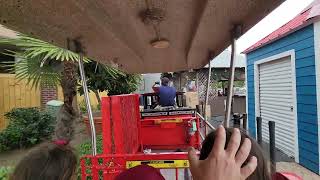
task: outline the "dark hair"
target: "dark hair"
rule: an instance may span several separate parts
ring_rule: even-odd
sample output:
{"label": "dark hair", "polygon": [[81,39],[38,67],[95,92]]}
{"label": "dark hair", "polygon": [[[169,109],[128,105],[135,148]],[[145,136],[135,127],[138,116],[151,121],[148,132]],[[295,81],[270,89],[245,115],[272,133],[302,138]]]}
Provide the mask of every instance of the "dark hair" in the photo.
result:
{"label": "dark hair", "polygon": [[168,86],[170,80],[168,79],[170,78],[164,77],[162,78],[161,79],[161,85],[166,86]]}
{"label": "dark hair", "polygon": [[66,146],[62,146],[51,143],[47,143],[39,146],[29,152],[19,163],[16,167],[10,179],[11,180],[70,180],[75,173],[75,171],[77,164],[77,158],[73,151],[72,147]]}
{"label": "dark hair", "polygon": [[[247,135],[244,131],[240,130],[241,134],[241,144],[243,144],[245,138],[246,138],[250,139],[252,146],[251,145],[251,150],[249,156],[245,162],[242,166],[244,166],[249,160],[251,156],[255,156],[257,158],[258,162],[257,167],[253,174],[252,174],[246,179],[249,180],[271,180],[270,172],[268,166],[267,160],[264,155],[262,150],[256,142],[256,141]],[[202,147],[200,154],[200,160],[203,160],[207,158],[211,151],[215,140],[215,131],[214,131],[210,133],[209,133],[203,142]],[[226,148],[232,134],[232,128],[228,128],[227,130],[226,128],[226,141],[225,148]]]}

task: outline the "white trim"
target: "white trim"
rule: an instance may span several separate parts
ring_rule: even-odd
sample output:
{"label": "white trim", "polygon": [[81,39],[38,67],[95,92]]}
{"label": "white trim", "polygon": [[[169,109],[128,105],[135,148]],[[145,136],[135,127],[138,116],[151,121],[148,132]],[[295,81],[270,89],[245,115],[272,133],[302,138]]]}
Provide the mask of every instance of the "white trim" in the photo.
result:
{"label": "white trim", "polygon": [[248,66],[247,61],[247,55],[245,55],[245,76],[246,92],[246,106],[247,122],[247,127],[243,127],[248,130],[246,131],[249,132],[249,121],[248,106],[248,84],[247,69],[247,64]]}
{"label": "white trim", "polygon": [[[317,109],[318,127],[318,145],[319,151],[318,153],[319,157],[319,161],[317,162],[320,162],[320,48],[320,23],[319,21],[314,23],[314,40],[315,62],[316,81],[316,85],[317,101]],[[320,166],[319,164],[319,169],[318,174],[320,174]]]}
{"label": "white trim", "polygon": [[297,101],[296,84],[295,65],[295,52],[294,50],[290,50],[261,60],[256,61],[254,64],[254,77],[255,97],[255,115],[256,117],[260,116],[260,107],[259,88],[259,65],[272,61],[277,60],[281,58],[290,56],[291,61],[292,75],[292,88],[293,96],[292,94],[293,101],[293,105],[294,109],[293,110],[295,117],[294,116],[295,122],[295,140],[296,138],[295,145],[295,160],[298,164],[299,162],[299,155],[298,136],[298,132],[297,119],[298,121],[297,114]]}

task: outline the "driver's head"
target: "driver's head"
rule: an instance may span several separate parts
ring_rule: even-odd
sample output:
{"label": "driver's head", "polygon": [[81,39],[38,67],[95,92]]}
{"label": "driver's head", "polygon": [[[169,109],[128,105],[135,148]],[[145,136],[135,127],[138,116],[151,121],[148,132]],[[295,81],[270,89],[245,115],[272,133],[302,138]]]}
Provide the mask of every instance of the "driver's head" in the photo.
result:
{"label": "driver's head", "polygon": [[161,78],[161,85],[164,86],[168,86],[169,84],[169,78],[165,77]]}

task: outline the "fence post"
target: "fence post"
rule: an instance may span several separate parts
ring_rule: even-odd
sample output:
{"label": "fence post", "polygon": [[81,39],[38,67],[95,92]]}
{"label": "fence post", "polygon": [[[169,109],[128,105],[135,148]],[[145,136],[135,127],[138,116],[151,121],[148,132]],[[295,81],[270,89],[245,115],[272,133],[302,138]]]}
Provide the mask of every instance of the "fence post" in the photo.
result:
{"label": "fence post", "polygon": [[200,114],[201,114],[201,110],[199,109],[201,109],[200,106],[201,105],[196,105],[196,111]]}
{"label": "fence post", "polygon": [[233,127],[236,128],[240,128],[241,123],[241,119],[240,114],[236,113],[234,114],[233,115]]}
{"label": "fence post", "polygon": [[262,145],[262,118],[261,117],[257,117],[256,119],[257,123],[257,138],[258,144]]}
{"label": "fence post", "polygon": [[245,131],[246,133],[248,128],[247,125],[247,115],[245,112],[243,115],[243,128]]}
{"label": "fence post", "polygon": [[272,174],[276,172],[276,167],[275,152],[276,154],[275,150],[276,146],[275,148],[275,122],[273,121],[269,121],[269,138],[270,154],[270,158],[271,162],[270,165],[270,169]]}

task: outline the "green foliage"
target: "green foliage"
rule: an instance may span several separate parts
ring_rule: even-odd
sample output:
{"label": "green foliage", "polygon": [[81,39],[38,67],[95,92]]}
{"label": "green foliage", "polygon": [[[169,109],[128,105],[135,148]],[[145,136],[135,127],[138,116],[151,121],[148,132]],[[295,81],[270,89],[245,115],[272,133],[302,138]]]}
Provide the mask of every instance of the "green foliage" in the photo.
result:
{"label": "green foliage", "polygon": [[245,81],[235,81],[234,83],[234,87],[244,87],[245,85]]}
{"label": "green foliage", "polygon": [[[134,92],[138,87],[140,80],[140,75],[131,74],[127,74],[119,70],[100,64],[96,62],[85,63],[84,67],[87,78],[87,85],[89,90],[94,91],[100,92],[107,91],[108,95],[112,95],[127,94]],[[79,89],[80,94],[84,94],[81,86]]]}
{"label": "green foliage", "polygon": [[107,87],[108,95],[114,95],[125,94],[129,94],[133,92],[138,89],[138,86],[140,82],[141,78],[141,76],[140,75],[130,74],[124,74],[126,75],[121,75],[114,79],[112,79],[108,82],[109,86]]}
{"label": "green foliage", "polygon": [[[87,141],[81,144],[76,148],[79,158],[80,158],[85,155],[89,155],[92,154],[92,150],[91,141]],[[102,148],[102,137],[103,136],[99,135],[97,137],[97,154],[101,154],[103,149]],[[81,168],[79,163],[78,167],[77,172],[78,179],[81,179]],[[86,163],[89,164],[89,162]]]}
{"label": "green foliage", "polygon": [[[18,53],[20,54],[25,58],[30,58],[41,57],[42,61],[46,61],[48,59],[56,60],[61,61],[69,61],[69,60],[73,61],[77,61],[79,60],[79,56],[78,54],[68,50],[56,46],[47,42],[34,38],[22,34],[18,34],[18,38],[0,38],[0,44],[4,44],[11,45],[18,47],[21,49],[23,49],[22,53]],[[89,59],[84,57],[84,61],[89,61]]]}
{"label": "green foliage", "polygon": [[9,120],[9,124],[5,130],[0,133],[0,152],[12,149],[27,147],[37,144],[43,140],[48,138],[54,130],[54,118],[45,112],[41,112],[38,108],[16,108],[5,114],[5,117]]}
{"label": "green foliage", "polygon": [[[87,112],[87,107],[85,101],[81,101],[79,104],[79,108],[82,114],[86,114]],[[91,103],[91,106],[92,112],[97,112],[101,110],[99,103],[97,106],[93,106]]]}
{"label": "green foliage", "polygon": [[[91,140],[89,141],[87,141],[81,144],[76,148],[79,156],[81,157],[85,155],[89,155],[93,153],[92,152]],[[102,153],[102,137],[103,136],[99,135],[97,137],[97,153],[100,154]]]}
{"label": "green foliage", "polygon": [[[63,65],[60,61],[79,61],[80,57],[79,55],[71,51],[56,46],[38,39],[26,36],[27,35],[19,35],[18,38],[0,38],[0,44],[11,45],[16,46],[20,51],[7,51],[6,55],[15,56],[20,61],[14,62],[5,62],[0,65],[4,67],[10,72],[16,74],[16,78],[19,80],[27,79],[32,86],[36,88],[43,83],[47,86],[57,86],[61,80],[61,73],[63,69]],[[88,78],[88,86],[89,90],[104,91],[111,88],[114,82],[107,83],[105,82],[119,78],[128,76],[115,68],[91,61],[88,58],[84,57],[84,67],[86,75]],[[114,93],[117,94],[132,92],[136,89],[134,84],[132,87],[133,78],[134,76],[129,75],[129,78],[125,82],[129,88],[126,92],[122,89]],[[114,88],[110,91],[115,92]]]}
{"label": "green foliage", "polygon": [[[61,61],[78,61],[80,57],[78,54],[68,50],[56,46],[41,40],[24,35],[19,34],[17,38],[0,38],[0,44],[16,46],[19,50],[15,51],[7,51],[6,55],[15,57],[20,61],[14,62],[5,62],[0,65],[4,67],[10,72],[16,74],[16,78],[19,80],[27,79],[33,88],[38,88],[40,84],[44,84],[48,86],[55,86],[59,84],[61,77],[61,72],[63,68]],[[84,61],[89,63],[89,59],[85,57]]]}
{"label": "green foliage", "polygon": [[8,180],[9,179],[9,175],[13,172],[13,168],[11,167],[0,167],[0,180]]}
{"label": "green foliage", "polygon": [[19,58],[22,60],[15,62],[4,62],[2,66],[3,66],[7,67],[9,72],[11,73],[15,73],[16,74],[16,78],[20,81],[26,79],[27,79],[28,84],[31,84],[32,88],[36,88],[40,86],[41,83],[45,84],[49,86],[53,87],[59,84],[61,77],[61,71],[57,69],[60,67],[62,69],[60,61],[52,60],[47,60],[45,64],[41,64],[41,63],[43,56],[32,57],[28,58],[23,57],[23,53],[17,52],[11,52],[10,56],[11,55]]}

